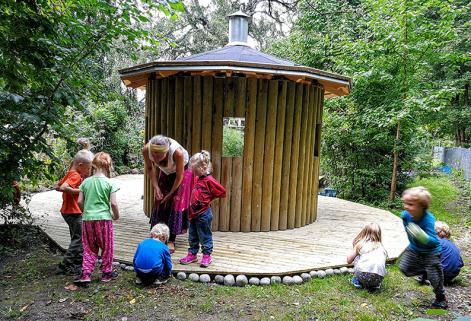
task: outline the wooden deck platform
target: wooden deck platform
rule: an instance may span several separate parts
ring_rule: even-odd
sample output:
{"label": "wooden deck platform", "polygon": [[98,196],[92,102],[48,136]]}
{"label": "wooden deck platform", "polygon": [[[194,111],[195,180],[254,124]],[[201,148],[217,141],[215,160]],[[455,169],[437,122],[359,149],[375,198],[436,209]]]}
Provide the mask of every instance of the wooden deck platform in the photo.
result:
{"label": "wooden deck platform", "polygon": [[[334,267],[346,266],[346,257],[351,248],[351,242],[365,223],[376,221],[382,227],[383,241],[390,259],[396,259],[402,252],[408,243],[401,220],[389,212],[340,199],[319,196],[318,218],[316,222],[307,226],[291,230],[271,232],[217,232],[213,233],[214,243],[213,264],[207,269],[200,268],[198,264],[180,265],[177,260],[185,255],[188,247],[187,234],[177,237],[177,250],[173,256],[174,272],[183,271],[205,272],[211,274],[284,275]],[[135,249],[139,242],[148,236],[148,218],[143,214],[141,197],[143,193],[143,175],[124,175],[114,178],[115,182],[121,188],[117,196],[121,214],[120,220],[115,222],[115,260],[126,263],[131,263]],[[30,208],[37,224],[62,248],[67,248],[70,239],[67,226],[59,212],[61,201],[61,192],[50,191],[34,195],[30,204]]]}

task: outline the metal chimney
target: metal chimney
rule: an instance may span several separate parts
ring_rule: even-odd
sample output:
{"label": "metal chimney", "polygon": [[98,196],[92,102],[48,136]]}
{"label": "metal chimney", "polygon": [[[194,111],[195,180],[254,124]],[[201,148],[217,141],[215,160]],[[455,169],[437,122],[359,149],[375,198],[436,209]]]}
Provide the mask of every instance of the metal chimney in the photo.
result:
{"label": "metal chimney", "polygon": [[232,14],[228,16],[229,18],[229,42],[226,46],[235,45],[242,45],[249,46],[247,41],[248,39],[248,19],[251,17],[241,11]]}

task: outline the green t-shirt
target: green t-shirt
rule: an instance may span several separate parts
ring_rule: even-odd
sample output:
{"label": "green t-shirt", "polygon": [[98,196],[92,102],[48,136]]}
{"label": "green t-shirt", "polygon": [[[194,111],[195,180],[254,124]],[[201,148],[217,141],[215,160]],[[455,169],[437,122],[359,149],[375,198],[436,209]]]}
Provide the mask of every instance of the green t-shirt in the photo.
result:
{"label": "green t-shirt", "polygon": [[101,176],[91,176],[83,181],[79,188],[84,193],[84,207],[82,216],[82,220],[86,221],[97,220],[112,220],[110,201],[110,194],[119,190],[119,189],[109,178]]}

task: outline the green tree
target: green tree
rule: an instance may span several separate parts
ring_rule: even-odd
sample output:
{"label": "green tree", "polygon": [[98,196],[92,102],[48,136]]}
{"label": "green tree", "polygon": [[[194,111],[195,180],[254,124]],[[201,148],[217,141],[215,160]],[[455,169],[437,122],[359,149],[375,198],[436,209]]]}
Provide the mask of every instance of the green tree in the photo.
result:
{"label": "green tree", "polygon": [[9,206],[13,201],[14,190],[11,185],[11,181],[26,178],[34,182],[52,171],[45,168],[55,166],[56,162],[44,162],[47,157],[54,158],[47,137],[54,136],[67,136],[67,130],[64,126],[67,108],[81,111],[86,100],[100,95],[100,88],[94,80],[95,60],[99,55],[112,49],[116,40],[143,47],[157,45],[159,39],[149,33],[139,25],[147,22],[159,11],[173,16],[176,10],[182,10],[181,3],[169,1],[160,2],[123,0],[114,3],[104,0],[85,1],[81,0],[51,0],[21,1],[5,0],[0,7],[0,94],[0,140],[0,202],[1,214],[4,221],[9,221],[12,215]]}

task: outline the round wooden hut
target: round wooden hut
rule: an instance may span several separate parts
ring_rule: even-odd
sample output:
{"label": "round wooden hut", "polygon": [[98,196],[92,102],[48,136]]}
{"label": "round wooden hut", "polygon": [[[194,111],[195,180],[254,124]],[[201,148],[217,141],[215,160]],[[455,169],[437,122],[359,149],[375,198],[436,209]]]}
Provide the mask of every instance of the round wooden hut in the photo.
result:
{"label": "round wooden hut", "polygon": [[[319,170],[320,142],[324,98],[349,94],[352,81],[347,77],[303,66],[258,51],[248,46],[248,16],[241,11],[229,16],[229,43],[222,48],[172,61],[161,61],[144,64],[120,70],[121,78],[126,86],[146,89],[145,134],[146,141],[155,135],[162,134],[176,139],[192,154],[204,149],[212,152],[213,176],[226,187],[227,197],[213,203],[213,231],[239,231],[250,232],[283,230],[304,226],[316,220]],[[245,124],[243,154],[236,157],[223,155],[223,120],[226,116],[242,119]],[[144,212],[149,216],[152,205],[153,190],[148,177],[146,177],[144,191]]]}

